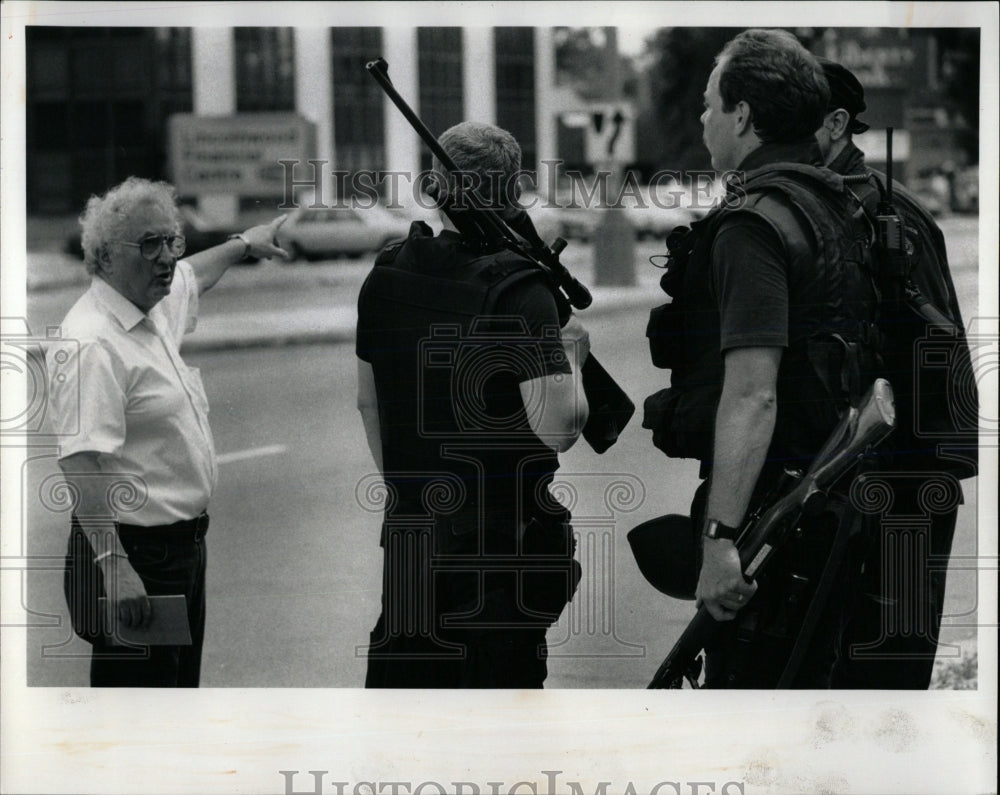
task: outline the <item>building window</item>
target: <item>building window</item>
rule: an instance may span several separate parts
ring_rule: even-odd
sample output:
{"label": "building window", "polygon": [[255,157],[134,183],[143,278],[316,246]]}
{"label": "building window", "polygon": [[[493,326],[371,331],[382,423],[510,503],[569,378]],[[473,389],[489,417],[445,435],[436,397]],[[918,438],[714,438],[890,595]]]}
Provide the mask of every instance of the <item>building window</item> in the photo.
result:
{"label": "building window", "polygon": [[[419,98],[419,111],[421,118],[434,135],[438,136],[448,128],[463,120],[463,107],[462,30],[455,27],[424,27],[417,30]],[[425,146],[421,146],[421,169],[428,170],[431,165],[431,153]]]}
{"label": "building window", "polygon": [[[331,47],[333,86],[333,107],[335,168],[350,171],[383,169],[386,160],[385,141],[385,117],[382,91],[365,69],[365,64],[382,50],[382,28],[368,27],[340,27],[331,29]],[[353,181],[347,180],[348,189]]]}
{"label": "building window", "polygon": [[269,111],[293,111],[295,107],[295,97],[294,32],[292,28],[235,28],[236,85],[236,106],[238,112]]}
{"label": "building window", "polygon": [[526,27],[501,27],[495,29],[496,116],[498,125],[512,133],[522,147],[522,167],[528,170],[535,170],[537,159],[534,55],[534,29]]}
{"label": "building window", "polygon": [[190,28],[80,28],[30,26],[26,28],[27,206],[31,213],[77,213],[91,194],[100,194],[129,175],[158,179],[169,178],[166,150],[166,122],[170,113],[191,111],[192,105]]}

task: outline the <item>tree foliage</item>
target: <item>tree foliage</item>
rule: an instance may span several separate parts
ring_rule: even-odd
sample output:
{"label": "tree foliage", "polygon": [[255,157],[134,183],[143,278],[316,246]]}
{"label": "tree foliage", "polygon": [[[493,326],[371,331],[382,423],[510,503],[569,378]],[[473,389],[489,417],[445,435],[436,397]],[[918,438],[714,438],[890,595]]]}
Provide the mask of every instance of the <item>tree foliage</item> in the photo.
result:
{"label": "tree foliage", "polygon": [[943,85],[942,93],[949,111],[964,127],[959,134],[959,144],[965,151],[971,164],[979,163],[980,74],[980,29],[945,29],[937,32],[941,74]]}
{"label": "tree foliage", "polygon": [[[603,28],[583,27],[555,27],[554,32],[556,77],[559,84],[572,86],[583,99],[601,99],[607,90],[614,90],[607,83],[607,42]],[[630,57],[618,53],[619,76],[622,81],[622,92],[625,97],[634,97],[636,88],[636,69]]]}
{"label": "tree foliage", "polygon": [[649,41],[649,51],[652,58],[649,70],[649,103],[640,122],[640,140],[644,144],[640,159],[649,167],[656,169],[698,170],[710,169],[710,159],[702,141],[701,114],[703,110],[703,93],[716,56],[725,44],[739,32],[740,28],[679,28],[661,28]]}

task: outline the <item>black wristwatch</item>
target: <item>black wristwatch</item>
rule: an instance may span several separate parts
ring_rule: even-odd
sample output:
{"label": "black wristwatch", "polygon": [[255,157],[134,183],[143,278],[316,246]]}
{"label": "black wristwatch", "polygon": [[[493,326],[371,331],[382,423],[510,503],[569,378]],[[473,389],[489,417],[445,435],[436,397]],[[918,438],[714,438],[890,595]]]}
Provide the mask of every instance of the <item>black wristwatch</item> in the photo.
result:
{"label": "black wristwatch", "polygon": [[711,519],[706,522],[703,531],[703,536],[712,539],[726,539],[735,541],[739,533],[739,529],[724,524],[717,520]]}

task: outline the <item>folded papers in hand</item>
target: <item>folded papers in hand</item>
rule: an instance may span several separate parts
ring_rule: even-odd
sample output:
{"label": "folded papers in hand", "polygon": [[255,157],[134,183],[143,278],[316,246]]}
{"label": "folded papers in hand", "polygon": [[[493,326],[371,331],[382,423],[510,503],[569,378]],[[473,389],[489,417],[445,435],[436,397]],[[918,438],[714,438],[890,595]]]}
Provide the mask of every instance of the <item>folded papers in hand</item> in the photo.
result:
{"label": "folded papers in hand", "polygon": [[[107,641],[113,645],[131,646],[180,645],[191,645],[192,641],[187,614],[185,595],[148,596],[152,611],[151,622],[147,626],[139,628],[126,626],[114,617]],[[102,615],[106,615],[106,598],[102,596],[99,600]]]}

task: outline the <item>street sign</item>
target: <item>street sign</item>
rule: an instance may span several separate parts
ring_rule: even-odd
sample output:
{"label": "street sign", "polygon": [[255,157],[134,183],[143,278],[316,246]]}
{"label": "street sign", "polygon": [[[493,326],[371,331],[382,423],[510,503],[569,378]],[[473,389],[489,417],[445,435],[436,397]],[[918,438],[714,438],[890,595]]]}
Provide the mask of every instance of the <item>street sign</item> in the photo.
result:
{"label": "street sign", "polygon": [[635,159],[635,134],[634,113],[629,103],[591,103],[588,107],[585,145],[587,162],[598,164],[611,160],[627,164]]}
{"label": "street sign", "polygon": [[220,194],[239,196],[281,195],[285,185],[285,171],[279,160],[304,162],[315,157],[316,129],[315,124],[293,113],[243,113],[230,116],[199,116],[192,114],[174,114],[168,121],[169,149],[169,167],[172,180],[181,196]]}

